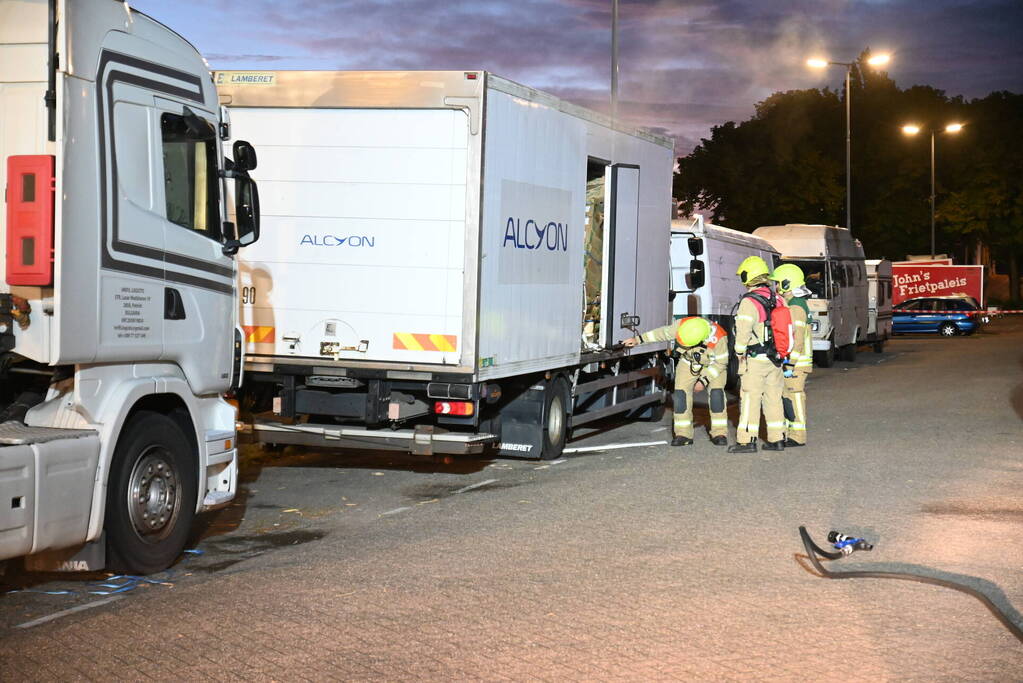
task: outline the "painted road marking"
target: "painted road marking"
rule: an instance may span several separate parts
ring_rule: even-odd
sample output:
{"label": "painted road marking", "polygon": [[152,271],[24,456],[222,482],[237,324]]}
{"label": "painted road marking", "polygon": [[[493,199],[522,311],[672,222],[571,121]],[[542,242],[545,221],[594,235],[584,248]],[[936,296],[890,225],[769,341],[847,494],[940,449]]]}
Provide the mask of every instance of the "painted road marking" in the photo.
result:
{"label": "painted road marking", "polygon": [[89,609],[113,602],[121,599],[125,596],[112,596],[77,606],[48,615],[31,621],[16,625],[15,628],[24,629],[30,628],[71,614]]}
{"label": "painted road marking", "polygon": [[454,494],[458,494],[466,492],[470,490],[476,489],[498,481],[497,479],[489,479],[484,481],[473,484],[466,486],[454,491]]}
{"label": "painted road marking", "polygon": [[621,444],[613,444],[601,446],[595,446],[571,448],[564,449],[563,453],[575,453],[614,450],[629,448],[633,448],[663,445],[667,445],[668,441],[653,441],[648,442]]}
{"label": "painted road marking", "polygon": [[380,513],[380,517],[393,515],[412,509],[411,507],[400,507],[386,512]]}

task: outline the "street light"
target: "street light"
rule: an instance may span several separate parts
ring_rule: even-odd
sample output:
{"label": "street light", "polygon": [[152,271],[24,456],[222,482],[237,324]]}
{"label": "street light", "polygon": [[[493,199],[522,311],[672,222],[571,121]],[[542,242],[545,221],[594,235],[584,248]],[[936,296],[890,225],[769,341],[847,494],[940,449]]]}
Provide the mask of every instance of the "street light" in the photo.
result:
{"label": "street light", "polygon": [[[851,210],[851,81],[851,71],[856,62],[838,62],[819,57],[807,59],[806,65],[810,67],[820,69],[830,66],[841,66],[846,68],[845,91],[846,117],[846,228],[852,231]],[[870,57],[866,60],[868,65],[875,66],[881,66],[887,64],[890,60],[890,54],[878,54]]]}
{"label": "street light", "polygon": [[[934,259],[936,255],[935,238],[935,137],[937,132],[953,133],[957,133],[961,131],[963,127],[962,123],[954,122],[946,125],[943,131],[937,131],[932,127],[930,131],[930,215],[931,241],[931,258]],[[921,133],[921,126],[914,124],[907,124],[902,127],[903,134],[911,136]]]}

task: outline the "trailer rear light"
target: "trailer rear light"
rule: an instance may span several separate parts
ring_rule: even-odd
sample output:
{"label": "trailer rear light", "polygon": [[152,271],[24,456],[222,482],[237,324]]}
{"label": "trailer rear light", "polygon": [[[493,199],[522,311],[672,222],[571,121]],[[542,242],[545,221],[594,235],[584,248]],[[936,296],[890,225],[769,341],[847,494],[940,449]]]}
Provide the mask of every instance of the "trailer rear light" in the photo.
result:
{"label": "trailer rear light", "polygon": [[6,265],[6,281],[8,285],[47,286],[53,283],[54,181],[54,155],[15,155],[7,158]]}
{"label": "trailer rear light", "polygon": [[474,403],[470,402],[446,401],[441,402],[439,401],[434,403],[434,412],[441,415],[464,416],[472,416],[474,413]]}

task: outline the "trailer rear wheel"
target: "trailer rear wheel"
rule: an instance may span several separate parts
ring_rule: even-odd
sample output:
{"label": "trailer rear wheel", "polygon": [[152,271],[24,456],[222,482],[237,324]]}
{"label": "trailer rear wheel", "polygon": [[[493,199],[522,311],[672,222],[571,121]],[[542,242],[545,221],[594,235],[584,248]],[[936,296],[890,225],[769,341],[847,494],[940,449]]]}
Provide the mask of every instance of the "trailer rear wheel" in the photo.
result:
{"label": "trailer rear wheel", "polygon": [[562,455],[568,436],[568,427],[570,398],[567,383],[560,377],[548,382],[544,397],[543,432],[541,459],[546,460],[553,460],[558,458]]}
{"label": "trailer rear wheel", "polygon": [[123,430],[114,453],[108,484],[105,528],[107,535],[108,565],[117,571],[136,574],[149,574],[165,569],[178,557],[184,548],[195,514],[197,495],[197,475],[194,455],[186,437],[172,419],[160,413],[141,411],[133,416]]}

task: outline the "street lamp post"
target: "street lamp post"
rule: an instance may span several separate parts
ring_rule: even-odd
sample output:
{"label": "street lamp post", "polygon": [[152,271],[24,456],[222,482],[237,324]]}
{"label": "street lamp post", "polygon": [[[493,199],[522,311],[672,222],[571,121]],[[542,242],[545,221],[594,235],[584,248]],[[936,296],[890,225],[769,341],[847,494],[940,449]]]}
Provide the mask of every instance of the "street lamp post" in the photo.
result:
{"label": "street lamp post", "polygon": [[[851,233],[852,229],[851,210],[851,74],[856,62],[838,62],[820,58],[812,58],[807,60],[807,65],[812,68],[825,68],[829,66],[841,66],[846,69],[845,88],[846,132],[846,227]],[[890,61],[890,56],[885,53],[868,58],[867,63],[873,66],[880,66],[886,64]]]}
{"label": "street lamp post", "polygon": [[[933,128],[930,129],[930,213],[931,260],[936,257],[935,232],[935,200],[936,196],[935,183],[935,169],[936,163],[935,140],[937,132],[958,133],[964,125],[960,123],[951,123],[946,125],[943,131],[937,131]],[[910,136],[918,134],[921,130],[919,126],[914,124],[908,124],[902,127],[903,133]]]}

